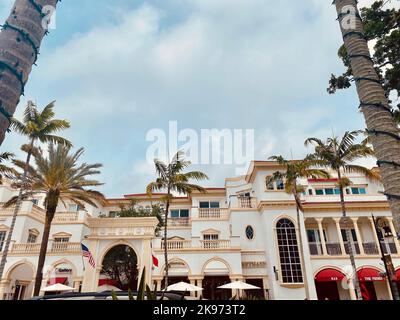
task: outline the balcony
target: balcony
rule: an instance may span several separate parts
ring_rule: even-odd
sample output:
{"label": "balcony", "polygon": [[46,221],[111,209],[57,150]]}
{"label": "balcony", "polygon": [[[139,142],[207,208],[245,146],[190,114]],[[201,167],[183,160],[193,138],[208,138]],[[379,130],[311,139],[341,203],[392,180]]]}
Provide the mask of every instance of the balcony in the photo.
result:
{"label": "balcony", "polygon": [[204,220],[226,220],[229,218],[228,209],[220,208],[200,208],[199,211],[199,219]]}
{"label": "balcony", "polygon": [[309,242],[309,246],[310,254],[314,256],[321,255],[323,254],[322,245],[321,243],[317,242]]}
{"label": "balcony", "polygon": [[341,243],[327,242],[326,245],[327,254],[332,256],[341,255],[342,255],[342,252],[340,244]]}
{"label": "balcony", "polygon": [[[49,244],[47,250],[47,254],[81,254],[81,243],[65,242],[54,242]],[[41,243],[14,243],[11,248],[10,253],[12,255],[34,254],[35,255],[39,254]]]}
{"label": "balcony", "polygon": [[354,241],[350,243],[347,241],[345,242],[344,243],[346,254],[350,254],[349,244],[350,245],[354,246],[353,247],[353,254],[358,254],[359,256],[360,252],[360,248],[358,242],[354,242]]}
{"label": "balcony", "polygon": [[257,208],[257,198],[255,197],[239,197],[235,196],[231,198],[230,199],[229,208],[242,209],[253,209]]}
{"label": "balcony", "polygon": [[382,241],[381,244],[382,244],[383,254],[398,254],[398,252],[395,245],[394,241]]}
{"label": "balcony", "polygon": [[363,245],[364,251],[366,255],[377,255],[379,254],[379,250],[378,245],[374,242],[370,243],[363,243]]}
{"label": "balcony", "polygon": [[[192,250],[203,250],[207,251],[209,250],[228,249],[232,249],[231,240],[198,240],[198,242],[193,244],[191,240],[167,240],[167,250],[171,251]],[[160,250],[164,250],[164,241],[161,241]]]}
{"label": "balcony", "polygon": [[55,214],[53,222],[56,223],[66,223],[77,222],[79,219],[79,213],[77,212],[73,212],[69,213],[57,213]]}

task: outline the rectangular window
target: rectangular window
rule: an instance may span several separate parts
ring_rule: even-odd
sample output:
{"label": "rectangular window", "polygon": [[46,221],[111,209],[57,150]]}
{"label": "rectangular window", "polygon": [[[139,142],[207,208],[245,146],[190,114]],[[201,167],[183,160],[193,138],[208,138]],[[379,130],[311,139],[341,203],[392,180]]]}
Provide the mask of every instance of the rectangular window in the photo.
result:
{"label": "rectangular window", "polygon": [[54,238],[54,242],[60,243],[64,243],[69,242],[69,237],[56,237],[58,238]]}
{"label": "rectangular window", "polygon": [[39,200],[37,199],[32,199],[32,202],[34,205],[38,205],[39,204]]}
{"label": "rectangular window", "polygon": [[278,180],[277,178],[276,183],[277,190],[284,190],[284,184],[283,180],[279,179]]}
{"label": "rectangular window", "polygon": [[322,189],[316,189],[315,191],[316,195],[324,195],[324,190]]}
{"label": "rectangular window", "polygon": [[346,190],[346,194],[350,195],[351,194],[351,190],[347,188],[344,190]]}
{"label": "rectangular window", "polygon": [[203,239],[207,241],[218,240],[219,236],[218,234],[204,234],[203,237]]}
{"label": "rectangular window", "polygon": [[309,195],[313,195],[313,190],[311,189],[309,189],[308,192]]}
{"label": "rectangular window", "polygon": [[[342,237],[344,242],[347,242],[348,241],[346,231],[345,229],[341,229]],[[351,229],[351,233],[353,241],[356,242],[357,242],[357,238],[356,234],[355,229]]]}
{"label": "rectangular window", "polygon": [[117,216],[117,212],[115,211],[110,211],[109,214],[110,219],[111,218],[115,218]]}
{"label": "rectangular window", "polygon": [[2,251],[4,243],[6,236],[6,231],[0,231],[0,252]]}
{"label": "rectangular window", "polygon": [[189,218],[189,210],[187,209],[173,209],[175,210],[171,210],[170,213],[171,218]]}
{"label": "rectangular window", "polygon": [[340,189],[339,188],[336,188],[335,187],[334,192],[336,195],[340,195]]}
{"label": "rectangular window", "polygon": [[328,195],[333,195],[334,193],[334,189],[332,188],[326,188],[325,190],[325,194]]}
{"label": "rectangular window", "polygon": [[358,195],[359,193],[359,189],[357,188],[351,188],[352,194],[354,195]]}
{"label": "rectangular window", "polygon": [[361,194],[366,194],[366,188],[359,188],[360,195]]}
{"label": "rectangular window", "polygon": [[219,202],[214,202],[204,201],[199,203],[200,208],[208,209],[209,208],[219,208],[220,206]]}

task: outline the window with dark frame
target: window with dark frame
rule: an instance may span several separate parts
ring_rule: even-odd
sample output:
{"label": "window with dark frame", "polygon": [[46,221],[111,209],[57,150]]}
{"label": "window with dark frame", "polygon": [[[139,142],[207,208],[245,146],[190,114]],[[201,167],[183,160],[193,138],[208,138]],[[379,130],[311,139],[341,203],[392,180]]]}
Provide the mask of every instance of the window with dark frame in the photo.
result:
{"label": "window with dark frame", "polygon": [[286,218],[278,221],[276,230],[277,234],[278,246],[280,259],[282,282],[285,283],[303,283],[303,278],[300,257],[297,238],[296,229],[292,221]]}
{"label": "window with dark frame", "polygon": [[2,251],[6,236],[6,233],[8,232],[4,231],[0,231],[0,252]]}

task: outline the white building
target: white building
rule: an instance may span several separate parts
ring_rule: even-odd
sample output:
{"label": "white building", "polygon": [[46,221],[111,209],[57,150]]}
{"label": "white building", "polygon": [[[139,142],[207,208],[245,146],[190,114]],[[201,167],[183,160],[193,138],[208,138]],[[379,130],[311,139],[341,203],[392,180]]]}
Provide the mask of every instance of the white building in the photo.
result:
{"label": "white building", "polygon": [[[378,236],[374,229],[372,214],[379,219],[384,240],[382,244],[384,253],[391,253],[400,280],[400,242],[391,235],[395,234],[390,209],[385,197],[380,192],[383,186],[372,183],[359,175],[349,175],[353,185],[346,190],[345,198],[349,222],[343,220],[335,179],[299,181],[308,188],[302,198],[304,211],[300,216],[300,231],[298,227],[294,198],[284,192],[282,183],[266,184],[266,177],[281,169],[277,163],[269,161],[254,161],[251,165],[246,176],[226,179],[224,188],[209,188],[205,194],[195,193],[188,197],[175,198],[170,211],[168,245],[170,268],[170,283],[185,280],[204,288],[203,296],[210,299],[226,297],[226,291],[216,289],[219,285],[235,280],[242,280],[256,285],[264,289],[255,293],[264,295],[269,299],[356,299],[355,291],[348,284],[351,277],[351,271],[344,229],[351,229],[356,253],[356,265],[364,296],[373,299],[390,299],[391,295],[381,257]],[[51,283],[60,282],[76,287],[76,291],[96,291],[99,285],[109,282],[101,273],[103,259],[108,252],[117,246],[122,245],[132,248],[137,256],[137,267],[140,273],[146,266],[146,281],[152,284],[157,282],[160,289],[164,270],[163,239],[155,235],[156,218],[113,218],[114,214],[121,204],[128,204],[132,199],[145,208],[162,199],[162,194],[153,195],[151,199],[145,194],[134,194],[118,199],[108,199],[108,205],[100,208],[87,207],[85,211],[72,204],[66,208],[60,205],[52,225],[42,288]],[[0,283],[0,296],[4,299],[29,299],[32,294],[45,211],[41,206],[42,199],[25,202],[18,216],[5,270]],[[0,209],[0,252],[4,246],[11,219],[12,209]],[[89,248],[95,259],[96,267],[92,268],[82,257],[81,242]],[[4,202],[17,192],[4,184],[0,189],[0,201]],[[160,262],[158,267],[153,266],[152,253]],[[299,246],[300,232],[303,240],[303,251]],[[304,256],[303,265],[301,250]]]}

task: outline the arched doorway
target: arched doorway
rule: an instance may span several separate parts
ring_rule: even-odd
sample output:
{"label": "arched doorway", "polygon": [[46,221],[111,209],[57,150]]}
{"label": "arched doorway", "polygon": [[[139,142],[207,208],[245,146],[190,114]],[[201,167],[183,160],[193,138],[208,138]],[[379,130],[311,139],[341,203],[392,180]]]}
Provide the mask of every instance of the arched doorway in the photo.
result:
{"label": "arched doorway", "polygon": [[135,252],[129,245],[117,245],[110,249],[103,258],[102,264],[102,268],[99,281],[98,286],[111,287],[112,289],[112,286],[125,291],[129,289],[132,290],[137,290],[138,280],[138,260]]}
{"label": "arched doorway", "polygon": [[357,271],[357,273],[360,284],[361,291],[363,300],[384,300],[389,299],[389,295],[386,282],[387,282],[385,275],[384,277],[384,272],[370,267],[364,267]]}
{"label": "arched doorway", "polygon": [[31,298],[33,290],[33,286],[34,270],[28,263],[22,263],[17,265],[9,272],[8,277],[10,281],[9,287],[5,294],[5,300],[25,300]]}
{"label": "arched doorway", "polygon": [[[189,277],[190,271],[188,266],[186,262],[180,259],[172,259],[169,261],[168,278],[168,285],[172,285],[180,282],[184,282],[189,283]],[[161,288],[164,288],[165,279],[162,280]],[[162,275],[165,271],[165,265],[163,269]]]}
{"label": "arched doorway", "polygon": [[57,264],[56,264],[52,270],[51,271],[48,278],[47,285],[51,285],[59,283],[64,285],[73,287],[73,267],[70,263],[66,262],[62,262]]}
{"label": "arched doorway", "polygon": [[229,299],[232,295],[232,290],[220,289],[218,287],[231,282],[229,275],[230,273],[228,266],[224,262],[220,260],[212,260],[206,264],[203,271],[204,277],[202,282],[203,290],[202,294],[205,299],[216,300],[225,300]]}
{"label": "arched doorway", "polygon": [[341,293],[342,288],[340,284],[343,279],[345,279],[345,275],[341,272],[335,269],[331,268],[326,268],[317,273],[314,279],[315,281],[316,288],[318,300],[341,300],[341,296],[343,296],[343,293]]}

